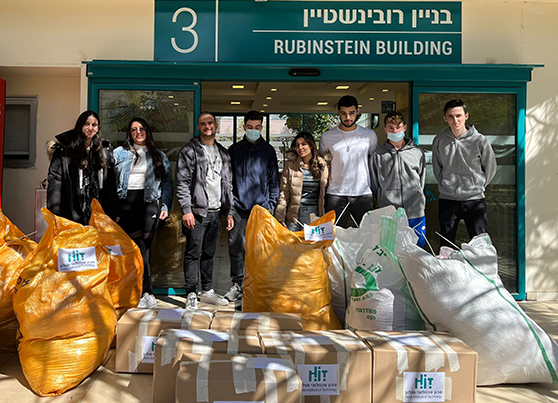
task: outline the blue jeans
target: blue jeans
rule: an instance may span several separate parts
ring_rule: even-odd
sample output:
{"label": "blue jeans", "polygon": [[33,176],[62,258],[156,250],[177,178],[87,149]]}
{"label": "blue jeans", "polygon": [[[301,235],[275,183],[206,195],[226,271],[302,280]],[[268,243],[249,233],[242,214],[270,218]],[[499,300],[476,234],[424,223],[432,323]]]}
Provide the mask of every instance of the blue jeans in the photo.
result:
{"label": "blue jeans", "polygon": [[221,217],[219,212],[209,212],[205,218],[195,214],[195,225],[193,229],[187,228],[183,225],[182,229],[183,233],[186,237],[186,246],[184,256],[184,271],[186,296],[191,292],[196,292],[198,284],[198,263],[201,276],[201,281],[202,291],[208,291],[213,288],[212,282],[213,270],[213,263],[221,228]]}
{"label": "blue jeans", "polygon": [[234,220],[234,227],[229,232],[228,237],[228,241],[230,264],[230,275],[233,283],[235,283],[242,287],[244,278],[244,270],[246,231],[247,222],[251,211],[243,211],[233,211],[231,214]]}
{"label": "blue jeans", "polygon": [[[319,211],[318,205],[302,205],[301,203],[297,220],[303,224],[311,224],[310,214],[314,214],[317,216]],[[303,230],[303,226],[295,222],[286,221],[287,228],[291,231],[299,231]]]}

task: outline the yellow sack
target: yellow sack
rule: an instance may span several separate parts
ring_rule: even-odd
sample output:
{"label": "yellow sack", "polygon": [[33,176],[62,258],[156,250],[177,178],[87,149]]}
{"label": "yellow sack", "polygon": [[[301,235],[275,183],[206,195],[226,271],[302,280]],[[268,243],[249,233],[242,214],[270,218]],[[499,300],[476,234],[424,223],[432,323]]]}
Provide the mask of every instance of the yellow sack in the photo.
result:
{"label": "yellow sack", "polygon": [[135,308],[138,304],[141,296],[143,273],[143,260],[139,248],[118,224],[115,223],[109,216],[105,214],[99,202],[95,199],[91,202],[92,212],[89,224],[98,230],[101,244],[108,249],[110,263],[110,267],[107,286],[115,309],[116,309],[118,319],[130,308]]}
{"label": "yellow sack", "polygon": [[100,243],[98,231],[90,226],[84,226],[57,216],[43,207],[42,212],[49,226],[37,247],[24,262],[25,266],[17,282],[14,298],[14,309],[20,325],[19,357],[24,374],[32,389],[41,396],[56,396],[76,386],[99,366],[105,355],[113,338],[117,319],[107,287],[107,280],[109,269],[109,256]]}
{"label": "yellow sack", "polygon": [[23,267],[21,264],[26,256],[37,246],[36,242],[27,237],[4,215],[0,208],[0,320],[0,352],[13,352],[17,351],[16,337],[17,333],[18,323],[13,310],[13,296],[16,282]]}
{"label": "yellow sack", "polygon": [[[325,250],[334,241],[304,241],[304,232],[291,232],[283,226],[263,207],[255,206],[252,210],[247,224],[245,248],[246,252],[243,303],[243,312],[265,312],[302,313],[303,330],[326,330],[341,329],[342,327],[331,306],[331,292],[328,271],[329,259]],[[335,213],[331,211],[311,224],[316,225],[335,220]]]}

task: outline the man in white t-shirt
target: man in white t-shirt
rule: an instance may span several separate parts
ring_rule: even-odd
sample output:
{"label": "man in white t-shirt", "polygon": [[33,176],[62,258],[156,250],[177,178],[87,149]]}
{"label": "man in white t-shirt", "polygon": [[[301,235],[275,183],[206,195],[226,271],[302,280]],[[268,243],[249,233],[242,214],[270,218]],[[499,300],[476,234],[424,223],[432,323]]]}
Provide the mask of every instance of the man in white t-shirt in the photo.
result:
{"label": "man in white t-shirt", "polygon": [[373,130],[364,128],[356,124],[359,114],[358,102],[355,97],[347,95],[340,98],[338,102],[338,111],[340,122],[339,126],[323,133],[320,142],[320,153],[325,154],[330,153],[332,157],[329,182],[325,198],[325,211],[335,210],[338,225],[345,228],[350,214],[358,225],[366,212],[374,208],[374,202],[370,184],[369,167],[368,163],[369,157],[375,149],[378,142],[376,134]]}

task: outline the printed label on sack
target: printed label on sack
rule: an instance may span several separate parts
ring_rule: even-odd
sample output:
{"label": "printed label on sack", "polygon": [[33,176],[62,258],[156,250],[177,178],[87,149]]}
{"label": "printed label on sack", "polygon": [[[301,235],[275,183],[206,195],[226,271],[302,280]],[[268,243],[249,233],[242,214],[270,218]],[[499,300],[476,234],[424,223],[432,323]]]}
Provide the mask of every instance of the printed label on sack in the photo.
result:
{"label": "printed label on sack", "polygon": [[429,372],[407,372],[403,374],[404,378],[404,395],[403,402],[444,402],[444,385],[445,373]]}
{"label": "printed label on sack", "polygon": [[325,365],[317,364],[315,365],[298,365],[299,374],[302,382],[302,396],[325,395],[339,395],[338,380],[338,365]]}
{"label": "printed label on sack", "polygon": [[162,309],[157,313],[157,318],[160,320],[181,320],[184,315],[186,311],[185,309]]}
{"label": "printed label on sack", "polygon": [[124,255],[123,254],[121,250],[121,246],[119,245],[110,246],[106,245],[105,247],[108,249],[111,255],[120,256]]}
{"label": "printed label on sack", "polygon": [[315,226],[304,225],[304,232],[305,240],[310,241],[334,240],[335,238],[333,226],[331,222],[326,223]]}
{"label": "printed label on sack", "polygon": [[91,270],[98,270],[95,247],[86,247],[84,248],[77,248],[73,249],[59,248],[58,253],[58,271],[63,272],[69,272]]}
{"label": "printed label on sack", "polygon": [[155,353],[155,347],[157,343],[157,337],[145,336],[142,337],[143,341],[143,349],[141,363],[154,363]]}

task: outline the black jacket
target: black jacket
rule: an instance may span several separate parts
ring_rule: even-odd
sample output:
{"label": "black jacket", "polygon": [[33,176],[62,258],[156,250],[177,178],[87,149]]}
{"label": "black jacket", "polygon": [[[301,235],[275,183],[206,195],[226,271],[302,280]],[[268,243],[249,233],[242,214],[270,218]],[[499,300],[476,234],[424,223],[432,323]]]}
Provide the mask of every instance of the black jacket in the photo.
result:
{"label": "black jacket", "polygon": [[[90,209],[84,210],[79,202],[79,169],[71,163],[71,159],[68,153],[68,146],[73,134],[73,129],[55,136],[55,141],[49,142],[47,151],[50,157],[50,163],[48,175],[47,202],[47,208],[56,215],[66,218],[83,225],[89,225]],[[99,199],[105,213],[113,219],[117,217],[119,204],[116,187],[116,180],[114,168],[113,149],[109,141],[101,138],[103,155],[108,163],[108,168],[102,170],[102,186],[96,182]],[[88,207],[92,200],[87,200]]]}

